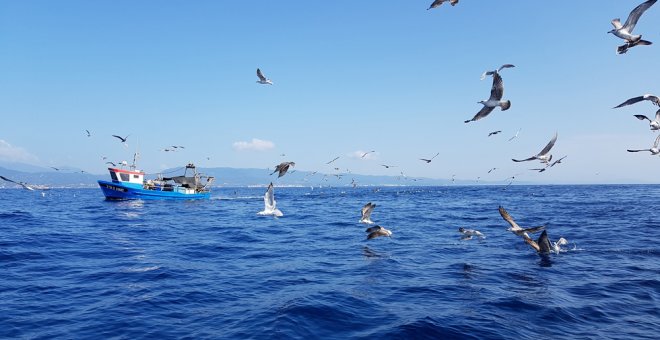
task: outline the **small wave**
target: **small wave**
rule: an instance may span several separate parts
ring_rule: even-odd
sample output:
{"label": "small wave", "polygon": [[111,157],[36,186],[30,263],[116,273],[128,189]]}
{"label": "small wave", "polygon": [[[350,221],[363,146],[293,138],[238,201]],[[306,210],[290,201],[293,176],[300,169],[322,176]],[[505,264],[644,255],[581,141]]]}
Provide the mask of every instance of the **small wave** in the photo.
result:
{"label": "small wave", "polygon": [[161,268],[160,266],[151,266],[147,267],[134,267],[123,269],[122,272],[129,273],[139,273],[152,271],[157,270]]}

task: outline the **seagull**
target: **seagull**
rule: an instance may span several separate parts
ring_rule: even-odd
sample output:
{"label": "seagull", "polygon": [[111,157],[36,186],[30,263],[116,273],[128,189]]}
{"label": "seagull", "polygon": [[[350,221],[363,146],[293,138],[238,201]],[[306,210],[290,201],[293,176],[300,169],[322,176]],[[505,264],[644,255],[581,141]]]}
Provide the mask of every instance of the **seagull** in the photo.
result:
{"label": "seagull", "polygon": [[337,157],[332,160],[326,163],[327,164],[329,165],[330,164],[334,162],[340,158],[341,157]]}
{"label": "seagull", "polygon": [[60,171],[61,169],[54,167],[49,167],[55,170],[56,171]]}
{"label": "seagull", "polygon": [[370,219],[372,211],[376,206],[376,204],[371,204],[373,203],[369,202],[362,207],[361,212],[361,218],[358,223],[373,224],[375,223]]}
{"label": "seagull", "polygon": [[120,139],[122,143],[126,143],[127,139],[129,136],[128,134],[126,137],[122,137],[117,135],[111,135],[114,137],[119,139],[119,141]]}
{"label": "seagull", "polygon": [[463,240],[468,240],[472,238],[474,236],[478,237],[482,239],[486,237],[480,232],[476,230],[470,229],[466,229],[462,227],[461,227],[457,230],[464,235],[460,238]]}
{"label": "seagull", "polygon": [[498,134],[502,132],[501,130],[497,130],[497,131],[490,132],[488,135],[489,138],[490,136]]}
{"label": "seagull", "polygon": [[421,160],[427,163],[427,164],[431,162],[433,159],[439,155],[439,152],[431,158],[429,159],[419,159]]}
{"label": "seagull", "polygon": [[499,69],[490,71],[486,71],[481,75],[480,80],[484,80],[487,76],[492,75],[496,73],[498,73],[502,70],[506,68],[511,68],[515,67],[514,65],[510,64],[503,64]]}
{"label": "seagull", "polygon": [[109,164],[113,166],[115,166],[117,165],[113,162],[109,161],[104,164]]}
{"label": "seagull", "polygon": [[650,94],[644,94],[644,95],[636,97],[631,98],[620,104],[614,107],[615,108],[621,108],[621,107],[637,103],[646,100],[650,101],[653,105],[660,106],[660,98],[654,95]]}
{"label": "seagull", "polygon": [[660,143],[660,136],[659,134],[656,138],[652,148],[648,149],[644,149],[634,150],[629,149],[626,151],[631,152],[635,152],[648,151],[652,154],[650,155],[656,155],[660,154],[660,150],[658,147]]}
{"label": "seagull", "polygon": [[547,166],[549,167],[553,167],[558,164],[562,163],[562,160],[566,158],[568,156],[564,156],[560,158],[561,159],[556,160]]}
{"label": "seagull", "polygon": [[366,152],[362,154],[361,158],[365,158],[368,154],[376,152],[373,150],[372,151]]}
{"label": "seagull", "polygon": [[651,45],[651,41],[642,40],[642,35],[635,35],[632,33],[639,19],[644,12],[654,4],[658,0],[648,0],[641,4],[631,11],[625,23],[622,25],[619,18],[613,19],[611,22],[614,27],[615,28],[607,33],[611,33],[627,42],[617,48],[617,54],[621,54],[626,53],[628,49],[638,45]]}
{"label": "seagull", "polygon": [[522,129],[518,129],[515,135],[508,140],[509,141],[513,140],[513,139],[517,138],[521,130]]}
{"label": "seagull", "polygon": [[384,236],[391,237],[392,233],[391,231],[384,228],[378,225],[365,229],[368,234],[367,239],[369,240],[380,236]]}
{"label": "seagull", "polygon": [[510,231],[526,240],[531,240],[529,233],[535,233],[544,229],[546,227],[542,226],[527,228],[522,228],[517,224],[506,210],[501,206],[499,206],[499,212],[503,219],[508,222],[512,226],[506,230]]}
{"label": "seagull", "polygon": [[295,167],[295,163],[293,162],[283,162],[281,163],[275,167],[275,169],[270,175],[275,174],[273,173],[278,172],[278,178],[279,178],[285,175],[289,169],[289,167]]}
{"label": "seagull", "polygon": [[391,165],[381,164],[381,166],[385,167],[387,169],[395,167],[396,167],[398,166]]}
{"label": "seagull", "polygon": [[175,149],[180,149],[178,148],[182,149],[186,149],[185,148],[184,146],[176,146],[172,145],[174,146],[170,146]]}
{"label": "seagull", "polygon": [[89,130],[85,130],[87,134],[87,137],[91,137],[91,134]]}
{"label": "seagull", "polygon": [[660,111],[659,109],[656,113],[654,121],[644,115],[634,115],[637,119],[642,120],[647,120],[649,121],[649,125],[651,130],[654,131],[660,130]]}
{"label": "seagull", "polygon": [[492,168],[487,172],[490,173],[498,168],[495,167],[493,168]]}
{"label": "seagull", "polygon": [[501,100],[503,96],[504,91],[502,79],[498,72],[493,74],[493,82],[489,99],[485,101],[480,101],[477,103],[483,104],[483,107],[472,119],[464,121],[466,123],[479,120],[489,115],[493,111],[495,107],[499,106],[503,112],[510,108],[511,104],[510,100],[503,101]]}
{"label": "seagull", "polygon": [[273,184],[271,182],[268,187],[266,192],[264,196],[264,206],[265,204],[264,210],[258,213],[258,215],[266,216],[267,215],[278,217],[284,216],[280,210],[276,208],[276,202],[274,198]]}
{"label": "seagull", "polygon": [[263,75],[262,71],[258,68],[256,72],[259,79],[256,83],[263,84],[273,85],[273,82],[269,79],[268,79]]}
{"label": "seagull", "polygon": [[454,6],[460,1],[458,0],[434,0],[433,2],[427,10],[429,10],[438,7],[444,3],[445,2],[449,1],[452,6]]}
{"label": "seagull", "polygon": [[546,164],[549,163],[552,158],[552,155],[548,155],[549,151],[551,150],[555,143],[557,139],[557,133],[556,133],[549,143],[545,146],[543,150],[536,155],[526,159],[521,160],[513,159],[511,159],[515,162],[520,162],[529,161],[537,159]]}
{"label": "seagull", "polygon": [[19,185],[25,189],[30,191],[34,191],[35,189],[30,185],[26,183],[18,181],[18,182],[7,178],[3,176],[0,176],[0,179],[9,182]]}

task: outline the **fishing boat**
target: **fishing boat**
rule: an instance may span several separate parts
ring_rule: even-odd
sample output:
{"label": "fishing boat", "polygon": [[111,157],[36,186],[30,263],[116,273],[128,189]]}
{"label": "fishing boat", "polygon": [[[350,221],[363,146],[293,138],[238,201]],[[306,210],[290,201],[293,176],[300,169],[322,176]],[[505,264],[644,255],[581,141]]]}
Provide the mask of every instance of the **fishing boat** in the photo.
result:
{"label": "fishing boat", "polygon": [[205,176],[198,173],[194,164],[189,164],[185,166],[184,175],[172,177],[164,177],[159,174],[156,179],[145,180],[145,171],[137,170],[133,164],[130,169],[118,168],[108,168],[112,181],[97,180],[107,200],[144,199],[206,199],[210,198],[210,187],[215,178],[211,176]]}

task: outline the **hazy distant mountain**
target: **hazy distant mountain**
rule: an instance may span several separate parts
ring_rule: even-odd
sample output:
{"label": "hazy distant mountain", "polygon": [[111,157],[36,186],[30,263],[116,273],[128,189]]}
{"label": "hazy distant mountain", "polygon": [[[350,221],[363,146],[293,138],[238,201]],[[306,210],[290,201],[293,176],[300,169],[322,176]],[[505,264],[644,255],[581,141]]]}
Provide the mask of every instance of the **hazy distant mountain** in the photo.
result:
{"label": "hazy distant mountain", "polygon": [[[267,186],[271,181],[275,184],[281,186],[351,186],[353,182],[358,186],[406,185],[411,186],[445,185],[452,183],[448,180],[444,180],[402,177],[403,176],[376,176],[345,173],[337,174],[325,174],[319,173],[313,174],[307,171],[291,171],[279,179],[276,174],[270,175],[270,171],[266,169],[234,168],[218,167],[220,168],[198,168],[199,172],[207,175],[216,177],[215,186]],[[0,175],[19,181],[35,184],[40,184],[55,187],[95,187],[99,179],[109,180],[109,174],[91,174],[75,172],[68,170],[58,171],[48,168],[44,168],[22,164],[12,164],[2,163],[6,166],[0,166]],[[170,169],[162,172],[169,176],[183,175],[183,170]],[[13,184],[0,181],[0,187],[13,187]],[[155,175],[147,175],[147,178],[153,178]]]}

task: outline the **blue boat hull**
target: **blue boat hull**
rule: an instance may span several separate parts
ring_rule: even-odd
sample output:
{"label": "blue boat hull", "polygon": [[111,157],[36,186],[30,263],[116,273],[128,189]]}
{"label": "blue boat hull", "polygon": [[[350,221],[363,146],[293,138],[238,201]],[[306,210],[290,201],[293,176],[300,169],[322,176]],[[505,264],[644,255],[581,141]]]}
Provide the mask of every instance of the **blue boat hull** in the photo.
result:
{"label": "blue boat hull", "polygon": [[167,199],[210,199],[210,192],[189,194],[174,191],[154,190],[145,189],[137,186],[125,185],[121,183],[99,180],[98,183],[104,194],[106,199],[113,200],[140,199],[144,200]]}

